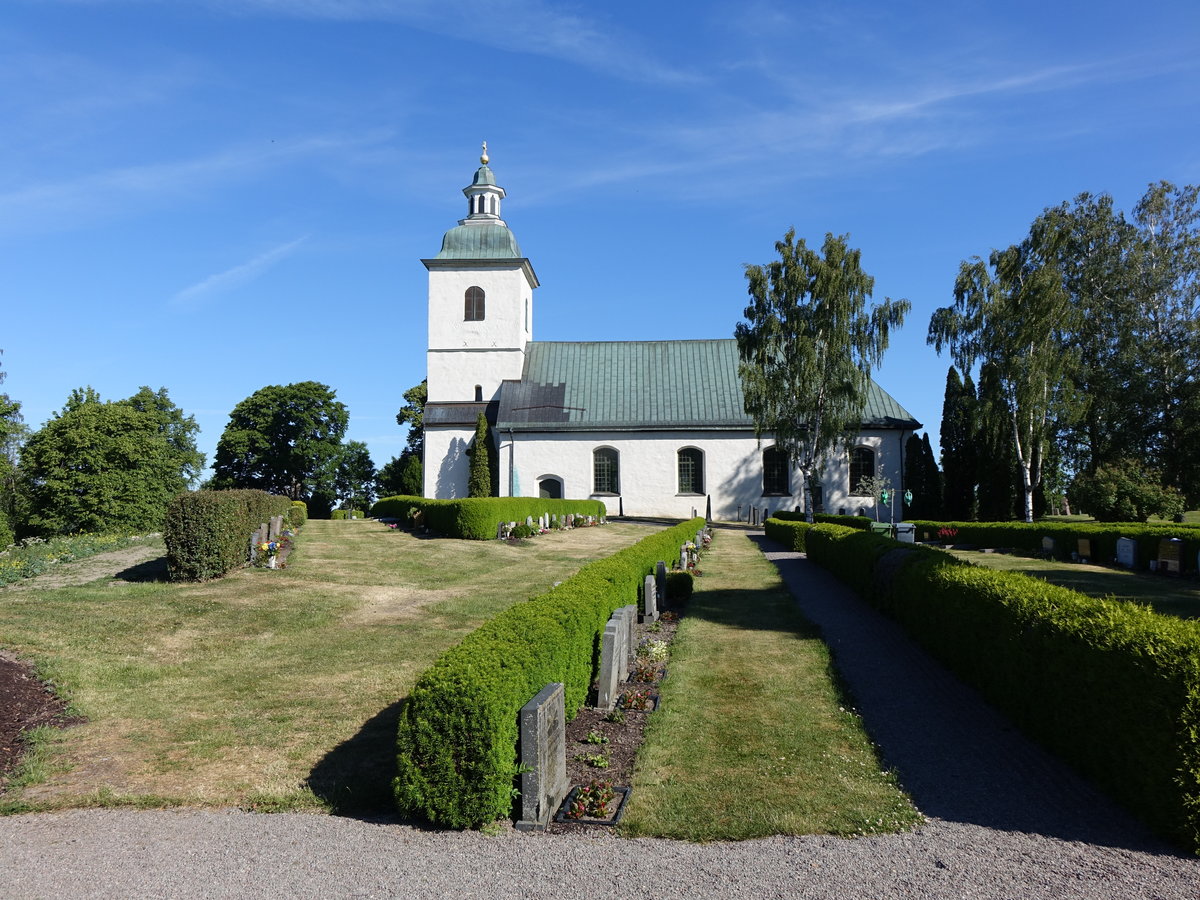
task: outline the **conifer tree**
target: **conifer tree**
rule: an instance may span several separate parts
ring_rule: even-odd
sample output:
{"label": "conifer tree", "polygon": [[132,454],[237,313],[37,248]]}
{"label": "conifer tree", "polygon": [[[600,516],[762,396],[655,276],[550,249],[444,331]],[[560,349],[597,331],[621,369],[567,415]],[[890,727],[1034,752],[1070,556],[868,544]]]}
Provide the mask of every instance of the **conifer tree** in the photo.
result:
{"label": "conifer tree", "polygon": [[975,389],[969,373],[964,383],[955,367],[951,365],[947,375],[940,435],[943,478],[942,508],[946,519],[953,521],[968,521],[974,518],[978,464],[975,441],[977,436]]}
{"label": "conifer tree", "polygon": [[477,418],[477,427],[473,443],[469,451],[470,459],[468,490],[468,496],[473,498],[492,496],[491,485],[492,481],[489,460],[489,452],[488,447],[489,435],[488,424],[484,413],[480,412]]}

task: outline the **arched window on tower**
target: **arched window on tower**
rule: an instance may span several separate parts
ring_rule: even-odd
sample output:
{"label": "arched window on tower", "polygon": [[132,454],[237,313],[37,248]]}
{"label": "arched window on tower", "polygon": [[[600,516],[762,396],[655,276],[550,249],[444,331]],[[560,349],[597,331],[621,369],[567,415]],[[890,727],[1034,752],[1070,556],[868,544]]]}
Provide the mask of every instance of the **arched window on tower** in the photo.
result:
{"label": "arched window on tower", "polygon": [[615,449],[607,447],[596,448],[593,455],[594,471],[594,494],[619,494],[619,460],[618,453]]}
{"label": "arched window on tower", "polygon": [[866,479],[872,479],[875,475],[876,458],[874,450],[868,447],[854,447],[851,452],[849,462],[849,486],[851,495],[858,496],[868,496],[869,492],[860,491],[860,484]]}
{"label": "arched window on tower", "polygon": [[464,321],[483,321],[485,317],[485,294],[482,288],[475,286],[468,288],[465,294],[465,304]]}
{"label": "arched window on tower", "polygon": [[483,402],[483,390],[481,385],[475,385],[474,391],[475,395],[475,402]]}

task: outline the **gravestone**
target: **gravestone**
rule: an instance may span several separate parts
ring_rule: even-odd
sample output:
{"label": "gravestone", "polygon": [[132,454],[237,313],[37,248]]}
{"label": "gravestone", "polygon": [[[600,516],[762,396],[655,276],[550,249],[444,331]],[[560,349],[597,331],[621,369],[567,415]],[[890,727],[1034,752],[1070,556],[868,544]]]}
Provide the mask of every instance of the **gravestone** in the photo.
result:
{"label": "gravestone", "polygon": [[568,528],[574,527],[574,513],[568,513],[566,519],[566,523]]}
{"label": "gravestone", "polygon": [[1080,561],[1085,562],[1090,561],[1092,557],[1091,540],[1086,538],[1079,538],[1077,544],[1077,553]]}
{"label": "gravestone", "polygon": [[667,569],[665,561],[658,561],[656,565],[655,575],[657,599],[660,606],[666,606],[667,588]]}
{"label": "gravestone", "polygon": [[532,516],[528,515],[525,523],[528,527],[532,528],[534,525],[534,521]]}
{"label": "gravestone", "polygon": [[1176,575],[1181,574],[1182,551],[1183,540],[1175,538],[1165,538],[1160,541],[1158,559],[1158,571]]}
{"label": "gravestone", "polygon": [[637,607],[636,603],[621,608],[619,612],[623,613],[626,628],[624,665],[620,680],[624,681],[628,679],[629,671],[636,657],[636,643]]}
{"label": "gravestone", "polygon": [[551,683],[541,690],[519,713],[520,781],[520,817],[515,827],[520,830],[543,830],[555,813],[569,789],[566,761],[566,729],[563,683]]}
{"label": "gravestone", "polygon": [[250,540],[250,559],[251,563],[257,562],[259,551],[258,546],[265,541],[265,534],[261,528],[252,533]]}
{"label": "gravestone", "polygon": [[680,552],[680,569],[686,571],[689,561],[687,547],[681,547]]}
{"label": "gravestone", "polygon": [[1119,537],[1116,543],[1117,561],[1118,565],[1131,569],[1136,568],[1137,548],[1136,540],[1124,537]]}
{"label": "gravestone", "polygon": [[502,522],[497,522],[497,529],[496,540],[504,540],[506,536],[505,532],[506,528],[506,523]]}
{"label": "gravestone", "polygon": [[644,614],[642,618],[642,622],[652,622],[656,621],[658,617],[657,604],[657,589],[656,580],[653,575],[646,575],[644,579],[643,590],[643,602]]}
{"label": "gravestone", "polygon": [[624,654],[621,646],[626,632],[622,623],[610,617],[602,636],[600,662],[597,681],[597,708],[606,711],[612,710],[616,700],[620,659]]}
{"label": "gravestone", "polygon": [[275,540],[279,538],[283,529],[283,524],[284,518],[281,514],[270,518],[270,531],[271,533],[270,540]]}
{"label": "gravestone", "polygon": [[1045,535],[1042,539],[1042,553],[1049,558],[1053,558],[1055,555],[1055,542],[1054,538]]}

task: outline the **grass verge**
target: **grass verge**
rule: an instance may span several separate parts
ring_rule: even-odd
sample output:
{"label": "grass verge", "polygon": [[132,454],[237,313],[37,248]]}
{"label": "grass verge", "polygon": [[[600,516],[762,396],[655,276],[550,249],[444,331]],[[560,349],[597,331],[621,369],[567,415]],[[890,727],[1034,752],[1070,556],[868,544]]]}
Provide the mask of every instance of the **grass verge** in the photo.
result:
{"label": "grass verge", "polygon": [[822,834],[849,835],[906,830],[923,819],[881,764],[862,724],[837,686],[827,647],[800,614],[774,568],[744,533],[720,530],[708,555],[689,608],[672,645],[668,677],[661,686],[661,708],[653,715],[635,768],[634,789],[621,830],[627,835],[671,837],[698,841],[744,839],[777,834]]}
{"label": "grass verge", "polygon": [[264,810],[387,811],[393,806],[388,782],[394,772],[395,724],[400,700],[439,654],[492,615],[553,585],[588,561],[644,538],[654,528],[622,523],[545,535],[523,544],[418,538],[371,521],[309,521],[285,570],[245,569],[204,585],[98,580],[85,585],[39,590],[36,583],[0,590],[0,644],[35,662],[88,721],[41,744],[44,768],[5,795],[10,810],[92,806],[240,806]]}
{"label": "grass verge", "polygon": [[982,567],[1025,574],[1090,596],[1149,605],[1159,613],[1184,618],[1200,618],[1200,589],[1194,579],[1154,575],[1094,565],[1040,559],[1012,554],[954,550],[953,555]]}

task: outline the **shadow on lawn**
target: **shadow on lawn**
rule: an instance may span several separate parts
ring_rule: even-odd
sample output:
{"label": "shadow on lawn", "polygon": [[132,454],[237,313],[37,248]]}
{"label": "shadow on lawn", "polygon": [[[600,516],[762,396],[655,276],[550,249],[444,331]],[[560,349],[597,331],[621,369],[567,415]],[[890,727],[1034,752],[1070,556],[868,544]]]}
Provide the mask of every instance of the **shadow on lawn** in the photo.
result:
{"label": "shadow on lawn", "polygon": [[327,803],[334,814],[351,817],[371,817],[396,815],[391,783],[396,771],[396,739],[398,723],[403,701],[397,701],[367,720],[355,735],[332,750],[314,766],[306,782],[315,795]]}

